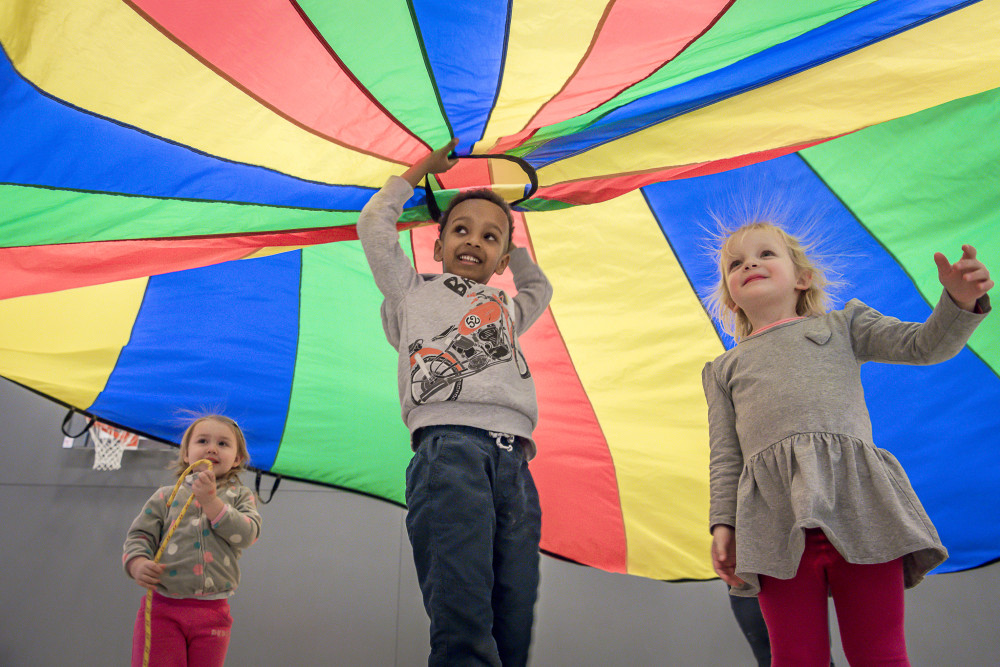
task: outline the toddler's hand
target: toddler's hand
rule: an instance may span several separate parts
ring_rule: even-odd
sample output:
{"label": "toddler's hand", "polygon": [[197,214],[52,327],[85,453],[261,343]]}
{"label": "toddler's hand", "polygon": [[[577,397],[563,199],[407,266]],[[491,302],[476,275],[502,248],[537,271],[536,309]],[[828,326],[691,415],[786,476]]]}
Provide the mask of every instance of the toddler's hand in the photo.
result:
{"label": "toddler's hand", "polygon": [[214,472],[211,468],[197,473],[192,486],[192,492],[200,504],[204,507],[210,503],[216,496],[216,480]]}
{"label": "toddler's hand", "polygon": [[972,311],[977,300],[988,292],[994,285],[984,264],[976,258],[976,249],[970,245],[962,245],[963,255],[956,263],[950,264],[943,253],[935,253],[934,259],[938,269],[940,281],[956,304],[965,310]]}
{"label": "toddler's hand", "polygon": [[167,566],[156,563],[151,559],[144,557],[138,557],[129,562],[128,567],[130,574],[137,584],[144,588],[154,588],[160,581],[160,576]]}
{"label": "toddler's hand", "polygon": [[714,527],[712,531],[713,538],[712,547],[712,554],[713,568],[723,581],[731,586],[738,587],[742,586],[746,583],[735,575],[736,559],[736,551],[735,530],[731,526],[720,524]]}

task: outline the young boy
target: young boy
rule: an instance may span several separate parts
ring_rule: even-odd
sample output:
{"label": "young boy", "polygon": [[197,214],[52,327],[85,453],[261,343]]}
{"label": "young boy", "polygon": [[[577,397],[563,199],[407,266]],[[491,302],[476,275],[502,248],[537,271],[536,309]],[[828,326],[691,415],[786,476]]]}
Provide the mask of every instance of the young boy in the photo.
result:
{"label": "young boy", "polygon": [[[506,202],[490,190],[460,193],[442,216],[433,259],[442,263],[442,274],[418,275],[402,250],[395,225],[408,198],[425,174],[445,172],[458,161],[447,156],[458,142],[454,140],[407,169],[401,177],[392,177],[363,209],[356,227],[376,283],[383,295],[382,318],[387,338],[399,351],[398,377],[403,420],[410,429],[414,454],[406,472],[407,529],[430,626],[431,644],[430,665],[526,665],[538,582],[541,508],[527,462],[536,452],[531,436],[538,417],[534,385],[516,339],[544,312],[551,296],[551,286],[525,250],[512,244],[513,220]],[[487,282],[510,266],[518,294],[513,299]]]}

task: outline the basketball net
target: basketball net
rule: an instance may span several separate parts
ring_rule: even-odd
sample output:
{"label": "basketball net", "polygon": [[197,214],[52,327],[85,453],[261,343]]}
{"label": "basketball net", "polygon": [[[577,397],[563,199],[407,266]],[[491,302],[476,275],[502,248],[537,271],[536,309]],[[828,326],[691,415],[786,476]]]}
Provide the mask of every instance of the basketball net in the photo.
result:
{"label": "basketball net", "polygon": [[138,435],[100,422],[95,421],[89,430],[91,438],[94,444],[95,454],[93,470],[108,471],[120,469],[123,452],[126,448],[136,449],[138,444]]}

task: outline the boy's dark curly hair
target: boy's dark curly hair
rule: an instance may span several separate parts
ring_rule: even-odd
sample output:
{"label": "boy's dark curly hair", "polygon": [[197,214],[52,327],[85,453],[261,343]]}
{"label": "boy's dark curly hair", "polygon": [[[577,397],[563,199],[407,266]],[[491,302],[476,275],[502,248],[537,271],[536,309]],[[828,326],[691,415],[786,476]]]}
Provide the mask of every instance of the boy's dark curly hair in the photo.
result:
{"label": "boy's dark curly hair", "polygon": [[508,236],[505,251],[509,251],[511,246],[514,224],[511,208],[504,198],[492,190],[482,188],[461,192],[452,198],[448,206],[438,221],[439,229],[439,238],[443,235],[443,231],[453,209],[462,202],[471,199],[483,199],[495,204],[504,212],[508,222]]}

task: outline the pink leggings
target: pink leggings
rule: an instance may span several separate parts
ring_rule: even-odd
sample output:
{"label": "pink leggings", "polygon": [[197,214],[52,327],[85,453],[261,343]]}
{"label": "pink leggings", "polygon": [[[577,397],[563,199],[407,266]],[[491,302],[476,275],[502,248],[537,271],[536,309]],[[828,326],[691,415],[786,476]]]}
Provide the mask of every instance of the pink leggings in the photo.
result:
{"label": "pink leggings", "polygon": [[878,666],[909,666],[904,637],[904,593],[902,559],[871,565],[849,563],[842,557],[819,529],[806,530],[806,545],[796,576],[786,580],[760,575],[759,603],[768,628],[772,653],[772,667],[828,667],[830,660],[830,646],[827,605],[828,591],[833,597],[845,655],[851,665]]}
{"label": "pink leggings", "polygon": [[[227,599],[206,600],[169,598],[154,592],[151,619],[151,645],[149,667],[222,667],[225,661],[232,623]],[[146,598],[144,595],[134,626],[131,667],[142,667],[145,636],[145,610]]]}

